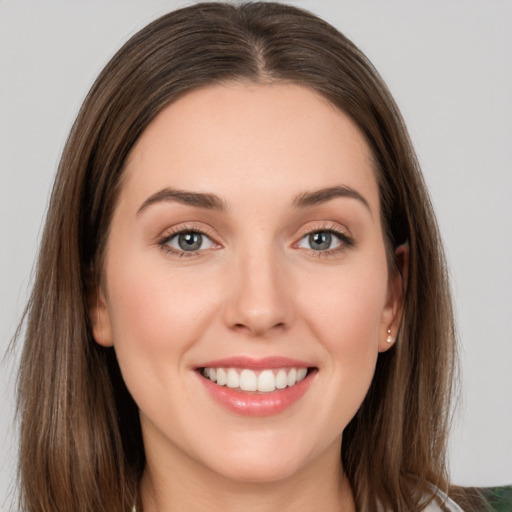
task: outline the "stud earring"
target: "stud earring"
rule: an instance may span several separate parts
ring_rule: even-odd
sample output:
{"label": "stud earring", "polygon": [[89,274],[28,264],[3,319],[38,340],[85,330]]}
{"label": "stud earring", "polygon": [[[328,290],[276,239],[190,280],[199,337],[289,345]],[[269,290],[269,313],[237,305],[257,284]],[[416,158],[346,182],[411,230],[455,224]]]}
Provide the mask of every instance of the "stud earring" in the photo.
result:
{"label": "stud earring", "polygon": [[393,341],[393,339],[391,335],[391,329],[388,329],[387,332],[388,336],[387,334],[386,341],[388,343],[392,343]]}

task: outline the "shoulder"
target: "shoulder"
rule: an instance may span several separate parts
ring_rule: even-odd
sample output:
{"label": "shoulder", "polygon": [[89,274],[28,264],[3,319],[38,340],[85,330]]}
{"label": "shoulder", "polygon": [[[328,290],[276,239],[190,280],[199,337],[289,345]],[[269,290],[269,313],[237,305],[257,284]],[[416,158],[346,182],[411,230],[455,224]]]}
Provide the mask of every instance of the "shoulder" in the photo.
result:
{"label": "shoulder", "polygon": [[[422,512],[463,512],[465,511],[442,491],[436,487],[431,484],[429,484],[432,489],[434,493],[433,497],[426,507],[422,509]],[[392,512],[392,510],[385,509],[379,504],[377,510],[380,512]],[[429,493],[430,497],[433,495]]]}
{"label": "shoulder", "polygon": [[424,510],[424,512],[463,512],[463,510],[441,490],[437,488],[435,488],[436,495],[434,500],[432,500]]}

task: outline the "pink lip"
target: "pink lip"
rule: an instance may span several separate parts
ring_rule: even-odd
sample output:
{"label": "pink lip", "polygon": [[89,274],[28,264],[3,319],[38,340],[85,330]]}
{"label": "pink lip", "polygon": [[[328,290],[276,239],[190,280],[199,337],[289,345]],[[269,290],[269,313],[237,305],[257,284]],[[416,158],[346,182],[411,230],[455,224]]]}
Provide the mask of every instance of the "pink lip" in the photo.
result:
{"label": "pink lip", "polygon": [[255,370],[281,368],[306,368],[314,366],[310,363],[303,361],[286,357],[267,357],[257,359],[245,356],[237,356],[206,362],[195,367],[198,368],[217,368],[221,367],[226,368],[245,368]]}
{"label": "pink lip", "polygon": [[[293,386],[267,393],[249,392],[218,385],[201,375],[200,371],[196,371],[197,376],[212,398],[218,403],[229,410],[238,414],[255,417],[270,416],[278,414],[294,404],[307,392],[317,372],[317,369],[310,369],[306,377],[301,381]],[[196,370],[207,367],[212,368],[248,368],[252,370],[294,367],[299,368],[312,368],[307,362],[281,357],[274,357],[259,359],[254,359],[241,356],[211,361],[197,366]]]}

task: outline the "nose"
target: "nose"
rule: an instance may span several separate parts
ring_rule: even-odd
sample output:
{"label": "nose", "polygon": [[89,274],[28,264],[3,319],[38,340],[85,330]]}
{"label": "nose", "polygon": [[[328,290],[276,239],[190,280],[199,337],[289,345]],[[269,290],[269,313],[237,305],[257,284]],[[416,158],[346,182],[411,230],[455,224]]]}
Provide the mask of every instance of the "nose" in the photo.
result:
{"label": "nose", "polygon": [[229,292],[224,310],[225,322],[229,328],[243,332],[253,336],[264,336],[276,331],[284,330],[290,325],[292,316],[291,291],[286,277],[287,273],[283,264],[279,264],[278,257],[270,248],[266,253],[262,251],[246,251],[237,258],[227,275]]}

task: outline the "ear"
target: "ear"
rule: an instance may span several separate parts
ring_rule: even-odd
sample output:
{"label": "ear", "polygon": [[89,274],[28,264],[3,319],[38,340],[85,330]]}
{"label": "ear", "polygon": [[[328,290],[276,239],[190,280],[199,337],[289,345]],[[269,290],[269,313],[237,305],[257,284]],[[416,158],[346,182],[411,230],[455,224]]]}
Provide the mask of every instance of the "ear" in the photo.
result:
{"label": "ear", "polygon": [[404,303],[405,291],[407,287],[407,282],[409,266],[409,247],[407,243],[401,245],[396,249],[395,254],[396,270],[393,271],[389,278],[387,302],[383,312],[379,335],[379,352],[385,352],[394,345],[402,317]]}
{"label": "ear", "polygon": [[99,344],[105,347],[109,347],[113,346],[112,327],[106,299],[101,286],[97,285],[90,293],[89,302],[89,315],[94,339]]}

